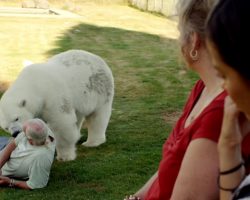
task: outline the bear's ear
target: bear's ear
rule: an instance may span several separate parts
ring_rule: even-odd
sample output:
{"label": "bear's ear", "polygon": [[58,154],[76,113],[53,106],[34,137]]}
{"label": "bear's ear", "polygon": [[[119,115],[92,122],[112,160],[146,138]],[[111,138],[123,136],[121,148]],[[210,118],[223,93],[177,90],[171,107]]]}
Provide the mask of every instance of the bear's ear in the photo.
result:
{"label": "bear's ear", "polygon": [[19,102],[19,107],[25,107],[27,102],[26,101],[25,99],[24,99]]}

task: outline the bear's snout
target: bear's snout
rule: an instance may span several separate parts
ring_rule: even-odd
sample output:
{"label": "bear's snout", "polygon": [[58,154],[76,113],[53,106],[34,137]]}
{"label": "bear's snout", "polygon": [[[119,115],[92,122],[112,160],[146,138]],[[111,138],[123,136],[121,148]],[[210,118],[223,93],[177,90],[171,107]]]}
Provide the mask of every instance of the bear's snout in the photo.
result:
{"label": "bear's snout", "polygon": [[16,130],[16,131],[12,133],[12,136],[15,138],[21,131],[20,130]]}
{"label": "bear's snout", "polygon": [[21,131],[22,133],[22,128],[21,124],[17,123],[15,123],[15,124],[10,126],[9,129],[9,131],[13,137],[16,137]]}

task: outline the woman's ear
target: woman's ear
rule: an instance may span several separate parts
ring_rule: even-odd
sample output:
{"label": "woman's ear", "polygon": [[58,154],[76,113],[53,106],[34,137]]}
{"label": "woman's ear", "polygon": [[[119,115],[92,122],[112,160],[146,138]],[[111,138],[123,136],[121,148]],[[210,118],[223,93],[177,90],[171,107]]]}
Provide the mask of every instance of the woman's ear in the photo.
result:
{"label": "woman's ear", "polygon": [[191,38],[191,46],[193,50],[199,50],[199,49],[201,45],[201,40],[198,34],[199,33],[193,32],[190,38]]}

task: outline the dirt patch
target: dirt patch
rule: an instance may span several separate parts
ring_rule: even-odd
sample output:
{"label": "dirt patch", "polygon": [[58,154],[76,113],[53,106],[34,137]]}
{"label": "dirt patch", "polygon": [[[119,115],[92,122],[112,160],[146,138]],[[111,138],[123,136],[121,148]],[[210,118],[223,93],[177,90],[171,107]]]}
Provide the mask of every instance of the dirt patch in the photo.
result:
{"label": "dirt patch", "polygon": [[175,124],[181,115],[182,113],[182,111],[173,111],[175,112],[168,113],[164,113],[163,116],[164,121],[169,124],[173,124],[171,125]]}
{"label": "dirt patch", "polygon": [[0,92],[2,92],[6,91],[10,84],[10,82],[0,82]]}

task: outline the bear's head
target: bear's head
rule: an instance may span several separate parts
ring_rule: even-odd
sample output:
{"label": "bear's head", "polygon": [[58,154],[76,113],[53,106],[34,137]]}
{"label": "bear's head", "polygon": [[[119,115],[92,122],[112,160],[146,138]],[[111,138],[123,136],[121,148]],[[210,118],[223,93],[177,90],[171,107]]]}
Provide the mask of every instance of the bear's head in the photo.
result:
{"label": "bear's head", "polygon": [[8,132],[14,137],[16,137],[22,130],[23,123],[27,120],[32,118],[34,117],[32,113],[29,110],[27,106],[27,100],[23,99],[22,99],[18,101],[13,101],[13,99],[8,98],[8,100],[5,100],[3,96],[0,102],[0,124],[1,128]]}

